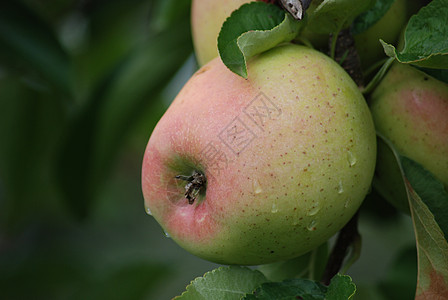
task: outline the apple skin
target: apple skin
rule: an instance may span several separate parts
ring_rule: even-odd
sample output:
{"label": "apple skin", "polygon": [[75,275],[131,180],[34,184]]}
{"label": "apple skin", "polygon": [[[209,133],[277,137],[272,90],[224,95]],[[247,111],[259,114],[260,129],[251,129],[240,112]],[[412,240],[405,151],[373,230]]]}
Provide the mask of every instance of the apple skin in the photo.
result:
{"label": "apple skin", "polygon": [[386,13],[380,20],[363,32],[354,36],[355,44],[357,50],[361,61],[362,68],[365,69],[384,58],[388,58],[385,54],[382,46],[379,40],[383,39],[385,42],[395,44],[398,40],[401,33],[409,17],[408,5],[415,0],[395,0],[394,2]]}
{"label": "apple skin", "polygon": [[200,0],[192,0],[191,21],[193,42],[197,60],[199,65],[202,66],[214,58],[218,56],[217,43],[217,39],[222,25],[234,10],[238,9],[243,4],[251,2],[251,0]]}
{"label": "apple skin", "polygon": [[[398,63],[393,65],[371,96],[371,109],[377,131],[390,140],[401,154],[410,158],[422,165],[444,184],[446,189],[448,185],[448,85],[410,66]],[[378,161],[375,179],[375,186],[378,186],[380,193],[393,204],[405,212],[409,211],[407,196],[396,161],[391,152],[383,142],[378,144]]]}
{"label": "apple skin", "polygon": [[[343,227],[358,209],[369,189],[375,165],[376,145],[374,125],[366,103],[357,86],[340,66],[320,52],[299,45],[283,45],[270,50],[248,61],[248,80],[244,79],[229,71],[218,57],[196,72],[183,88],[155,128],[147,145],[142,168],[142,184],[146,207],[172,239],[189,252],[207,260],[223,264],[258,265],[296,257],[318,246]],[[184,196],[186,184],[174,178],[178,175],[189,176],[194,171],[202,172],[207,178],[206,187],[191,206]],[[210,145],[219,150],[221,160],[217,161],[210,153]],[[250,113],[257,109],[265,115],[258,118]],[[260,98],[271,109],[269,114],[264,110]],[[238,129],[238,136],[232,129]]]}

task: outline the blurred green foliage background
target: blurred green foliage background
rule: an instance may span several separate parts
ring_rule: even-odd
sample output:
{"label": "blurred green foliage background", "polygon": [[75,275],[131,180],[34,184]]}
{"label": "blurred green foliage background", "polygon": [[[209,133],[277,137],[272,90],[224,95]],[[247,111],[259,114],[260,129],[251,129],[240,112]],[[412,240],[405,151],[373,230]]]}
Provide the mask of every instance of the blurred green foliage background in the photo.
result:
{"label": "blurred green foliage background", "polygon": [[140,167],[146,143],[153,128],[174,96],[196,67],[192,54],[189,18],[190,1],[84,0],[32,0],[24,1],[0,1],[0,287],[1,299],[166,299],[181,292],[191,279],[214,267],[186,253],[165,236],[154,220],[145,214],[140,184]]}
{"label": "blurred green foliage background", "polygon": [[[190,0],[7,0],[0,2],[0,287],[1,299],[168,299],[181,293],[190,280],[217,266],[194,257],[166,238],[157,223],[144,212],[140,183],[140,167],[146,143],[153,128],[183,84],[196,69],[190,31]],[[385,275],[389,266],[398,263],[394,258],[411,257],[404,265],[405,272],[393,275],[391,280],[402,279],[404,288],[412,292],[412,278],[415,267],[412,245],[412,230],[409,217],[397,217],[396,212],[385,214],[391,208],[368,202],[366,211],[375,210],[374,217],[362,222],[361,232],[367,242],[363,258],[353,269],[354,281],[366,282],[366,289],[371,290],[374,282],[379,295],[388,289]],[[378,226],[377,218],[396,220],[392,228]],[[407,251],[410,247],[412,253],[406,257],[393,251]]]}

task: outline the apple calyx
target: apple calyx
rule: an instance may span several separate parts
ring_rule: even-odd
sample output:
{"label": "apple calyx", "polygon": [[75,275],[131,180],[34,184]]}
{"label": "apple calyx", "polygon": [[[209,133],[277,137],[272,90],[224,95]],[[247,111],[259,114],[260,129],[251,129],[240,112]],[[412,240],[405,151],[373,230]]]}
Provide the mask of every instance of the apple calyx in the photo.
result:
{"label": "apple calyx", "polygon": [[206,179],[205,175],[200,172],[196,170],[195,170],[191,176],[178,175],[174,177],[177,179],[183,180],[188,182],[185,186],[185,197],[188,201],[188,204],[192,205],[193,204],[202,188],[205,188],[206,183]]}

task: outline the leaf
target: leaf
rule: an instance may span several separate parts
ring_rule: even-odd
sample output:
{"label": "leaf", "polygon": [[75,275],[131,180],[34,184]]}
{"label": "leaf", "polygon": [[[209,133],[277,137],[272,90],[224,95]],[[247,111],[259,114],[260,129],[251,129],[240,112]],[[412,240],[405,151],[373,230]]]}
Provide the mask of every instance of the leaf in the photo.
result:
{"label": "leaf", "polygon": [[268,50],[283,42],[288,42],[296,37],[303,22],[295,21],[291,16],[275,5],[262,2],[252,2],[241,6],[238,10],[234,11],[228,19],[224,23],[218,37],[218,50],[223,63],[233,72],[244,78],[248,77],[246,63],[248,59],[258,54]]}
{"label": "leaf", "polygon": [[354,21],[352,25],[351,32],[354,35],[361,33],[365,31],[372,26],[377,22],[385,15],[392,5],[396,0],[376,0],[374,6],[367,11],[358,16]]}
{"label": "leaf", "polygon": [[143,107],[147,107],[158,92],[163,88],[192,52],[192,47],[188,23],[188,15],[184,21],[158,35],[151,37],[144,43],[134,49],[133,53],[121,61],[111,73],[103,81],[92,94],[86,106],[81,109],[73,118],[60,151],[59,162],[57,169],[57,176],[63,192],[76,215],[81,218],[86,216],[89,206],[95,198],[102,185],[107,179],[115,160],[128,133],[133,124],[138,120]]}
{"label": "leaf", "polygon": [[416,299],[448,299],[448,244],[432,213],[413,189],[409,182],[406,183],[410,201],[411,213],[413,220],[418,252],[418,279],[417,284]]}
{"label": "leaf", "polygon": [[293,300],[297,299],[310,300],[324,300],[328,288],[321,283],[306,279],[291,279],[280,282],[272,282],[264,283],[252,293],[241,299],[246,300],[252,300],[256,299],[263,300]]}
{"label": "leaf", "polygon": [[298,299],[309,300],[344,300],[351,299],[355,293],[356,287],[349,276],[337,274],[331,281],[330,285],[328,287],[318,282],[307,279],[291,279],[280,282],[270,282],[264,283],[251,294],[246,295],[242,300],[252,300],[256,299],[263,300],[294,300]]}
{"label": "leaf", "polygon": [[356,17],[370,8],[373,3],[373,0],[366,0],[362,1],[356,0],[324,0],[309,16],[307,28],[312,32],[320,34],[324,34],[337,33],[341,30],[350,26]]}
{"label": "leaf", "polygon": [[356,287],[352,280],[350,276],[337,274],[337,275],[333,277],[328,288],[326,295],[326,300],[345,300],[352,299],[356,291]]}
{"label": "leaf", "polygon": [[12,68],[17,68],[17,66],[29,68],[31,66],[32,70],[36,70],[41,74],[52,84],[65,94],[70,94],[72,88],[70,74],[71,70],[69,57],[61,45],[52,29],[31,10],[19,1],[0,1],[0,54],[7,64],[12,64]]}
{"label": "leaf", "polygon": [[208,272],[202,277],[197,278],[188,285],[185,292],[181,295],[174,298],[180,300],[226,300],[239,299],[246,294],[251,292],[258,286],[267,281],[267,280],[261,272],[244,267],[231,266],[229,267],[221,267],[212,271]]}
{"label": "leaf", "polygon": [[418,273],[416,299],[443,299],[448,298],[448,243],[446,239],[446,228],[447,221],[446,216],[448,208],[447,192],[444,189],[442,183],[437,180],[434,176],[417,163],[408,158],[403,156],[394,148],[393,144],[380,134],[378,134],[388,145],[393,152],[399,164],[402,175],[404,179],[409,201],[409,205],[413,222],[416,239],[418,254]]}
{"label": "leaf", "polygon": [[428,171],[419,164],[412,160],[404,156],[400,156],[401,164],[403,171],[408,182],[414,191],[424,202],[434,216],[435,220],[445,235],[445,239],[448,239],[448,194],[445,190],[443,184],[438,180]]}
{"label": "leaf", "polygon": [[448,0],[433,0],[427,6],[422,8],[417,14],[411,17],[405,31],[405,43],[402,51],[398,53],[394,46],[381,40],[385,52],[388,56],[393,57],[402,63],[409,63],[423,67],[439,69],[448,69],[448,28],[447,24],[448,16]]}

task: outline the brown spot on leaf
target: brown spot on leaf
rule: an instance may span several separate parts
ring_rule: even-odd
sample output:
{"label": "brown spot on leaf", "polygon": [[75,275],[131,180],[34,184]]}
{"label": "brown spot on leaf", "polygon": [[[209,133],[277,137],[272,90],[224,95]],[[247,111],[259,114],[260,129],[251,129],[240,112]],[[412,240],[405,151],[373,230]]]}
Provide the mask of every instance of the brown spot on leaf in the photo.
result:
{"label": "brown spot on leaf", "polygon": [[417,300],[439,300],[448,299],[448,286],[444,279],[442,275],[438,273],[434,270],[432,270],[429,275],[430,279],[430,285],[428,289],[423,291],[419,290],[419,282],[417,285],[417,294],[415,298]]}

